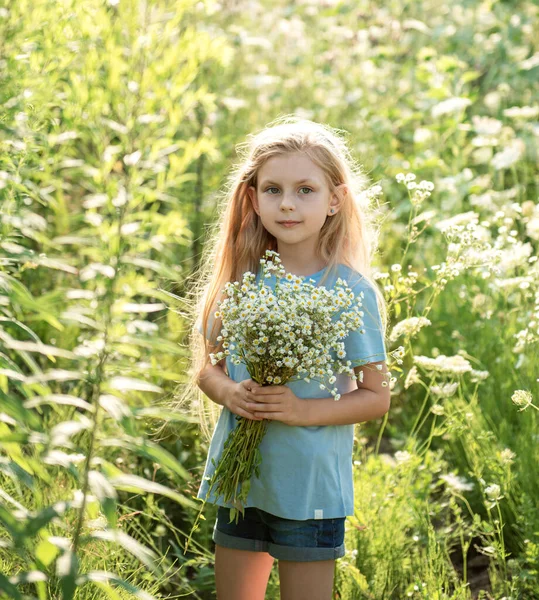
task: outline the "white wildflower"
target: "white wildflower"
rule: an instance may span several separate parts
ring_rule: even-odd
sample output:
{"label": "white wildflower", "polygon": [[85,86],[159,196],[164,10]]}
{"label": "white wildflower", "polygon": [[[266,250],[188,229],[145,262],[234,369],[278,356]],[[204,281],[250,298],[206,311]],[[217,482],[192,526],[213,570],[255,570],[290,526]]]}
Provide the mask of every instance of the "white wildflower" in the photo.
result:
{"label": "white wildflower", "polygon": [[458,387],[458,382],[449,382],[451,383],[437,384],[433,384],[430,386],[430,390],[433,395],[439,398],[448,398],[453,397]]}
{"label": "white wildflower", "polygon": [[511,397],[512,402],[517,406],[520,407],[520,412],[526,409],[533,403],[533,398],[530,392],[526,390],[516,390]]}
{"label": "white wildflower", "polygon": [[517,162],[524,155],[525,149],[525,145],[523,141],[517,138],[517,139],[512,140],[512,142],[502,150],[493,156],[490,164],[497,170],[507,169]]}
{"label": "white wildflower", "polygon": [[402,464],[409,461],[412,457],[412,455],[407,451],[396,451],[394,455],[394,457],[398,464]]}
{"label": "white wildflower", "polygon": [[513,463],[516,456],[516,455],[511,449],[507,448],[505,448],[505,449],[501,451],[500,456],[501,462],[504,464],[509,465]]}
{"label": "white wildflower", "polygon": [[[229,357],[233,364],[245,363],[252,366],[251,377],[256,372],[265,381],[276,385],[283,384],[292,379],[316,380],[322,389],[327,389],[335,400],[341,399],[337,387],[328,387],[337,383],[336,373],[345,373],[354,380],[358,379],[350,362],[345,360],[347,356],[344,342],[350,331],[365,333],[362,308],[364,296],[363,290],[356,297],[345,279],[339,278],[331,290],[315,285],[313,280],[286,272],[275,251],[268,251],[261,261],[261,275],[259,283],[253,273],[246,273],[242,282],[229,282],[225,287],[226,297],[219,306],[219,314],[222,320],[222,328],[218,341],[223,340],[223,352],[209,355],[214,365],[224,357]],[[275,289],[265,283],[266,275],[276,276]],[[410,180],[415,179],[415,175],[409,174],[405,177]],[[423,188],[430,183],[422,181]]]}
{"label": "white wildflower", "polygon": [[432,107],[431,111],[431,115],[436,118],[436,117],[461,111],[471,104],[471,100],[467,98],[454,97],[443,101],[439,103]]}
{"label": "white wildflower", "polygon": [[421,329],[426,326],[431,325],[431,321],[425,317],[410,317],[409,319],[404,319],[396,324],[391,333],[390,338],[391,341],[396,341],[401,335],[408,339],[416,336]]}
{"label": "white wildflower", "polygon": [[497,484],[491,484],[485,488],[485,494],[488,500],[495,502],[499,501],[502,498],[501,493],[501,489],[499,485]]}
{"label": "white wildflower", "polygon": [[469,491],[474,489],[473,483],[468,481],[464,478],[453,473],[441,476],[438,478],[445,482],[448,488],[453,491],[458,492]]}
{"label": "white wildflower", "polygon": [[459,375],[471,371],[472,367],[469,361],[460,355],[456,355],[449,357],[444,355],[440,355],[435,358],[431,358],[423,356],[415,356],[414,361],[418,366],[429,372],[451,375]]}
{"label": "white wildflower", "polygon": [[417,367],[414,364],[409,371],[405,380],[404,388],[407,389],[412,385],[421,381]]}
{"label": "white wildflower", "polygon": [[518,107],[516,106],[505,109],[504,108],[503,115],[511,118],[522,119],[535,119],[539,114],[539,105],[534,106],[526,106]]}

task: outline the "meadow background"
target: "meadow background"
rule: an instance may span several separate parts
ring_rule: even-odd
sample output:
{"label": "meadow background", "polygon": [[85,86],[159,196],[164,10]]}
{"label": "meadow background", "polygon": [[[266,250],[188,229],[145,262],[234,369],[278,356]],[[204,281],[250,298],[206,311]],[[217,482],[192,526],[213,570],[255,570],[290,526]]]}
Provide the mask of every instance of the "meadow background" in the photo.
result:
{"label": "meadow background", "polygon": [[[184,300],[214,218],[217,195],[235,158],[235,145],[280,115],[294,113],[344,129],[354,154],[371,177],[380,212],[381,241],[374,267],[391,311],[389,350],[404,346],[402,361],[389,364],[395,378],[391,410],[382,421],[357,426],[355,516],[347,518],[346,557],[336,562],[335,599],[539,599],[539,495],[537,406],[539,395],[539,217],[537,168],[539,43],[537,5],[530,1],[222,0],[130,0],[3,0],[0,13],[0,597],[14,599],[214,598],[212,529],[216,510],[210,504],[186,556],[181,550],[200,504],[195,499],[208,447],[192,417],[168,410],[178,388],[186,379],[189,328]],[[278,599],[278,572],[274,566],[266,598]],[[413,187],[424,179],[434,184],[430,197],[424,199]]]}

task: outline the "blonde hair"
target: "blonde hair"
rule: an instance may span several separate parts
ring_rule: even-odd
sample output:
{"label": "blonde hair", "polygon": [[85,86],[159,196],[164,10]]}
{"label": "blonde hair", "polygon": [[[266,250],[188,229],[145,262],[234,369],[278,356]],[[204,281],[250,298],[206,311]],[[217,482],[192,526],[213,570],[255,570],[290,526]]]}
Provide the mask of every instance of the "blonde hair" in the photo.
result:
{"label": "blonde hair", "polygon": [[[340,130],[302,118],[288,115],[278,119],[256,134],[249,135],[246,142],[236,147],[241,160],[231,171],[223,197],[218,203],[218,220],[204,247],[200,266],[189,285],[194,301],[189,302],[188,317],[193,323],[189,338],[190,366],[188,380],[175,403],[175,408],[182,409],[189,404],[189,412],[197,417],[204,436],[209,442],[221,409],[217,404],[207,398],[197,385],[198,376],[209,361],[209,353],[222,350],[222,341],[216,340],[221,328],[221,320],[213,315],[217,307],[217,301],[223,299],[222,290],[227,282],[240,281],[247,270],[256,273],[266,249],[277,251],[276,239],[265,229],[253,207],[247,192],[249,186],[257,186],[257,175],[262,165],[271,157],[300,152],[305,154],[324,172],[330,193],[338,194],[342,201],[339,211],[325,222],[320,232],[318,251],[320,259],[328,266],[320,284],[342,263],[354,269],[373,284],[382,321],[384,339],[387,326],[387,310],[384,297],[371,277],[371,261],[377,245],[378,232],[372,218],[374,211],[369,209],[370,195],[365,194],[369,182],[360,165],[353,160],[345,141],[339,134]],[[335,187],[346,183],[348,193],[341,194]],[[209,335],[210,341],[198,331],[200,326]],[[213,320],[213,328],[208,332],[210,316]]]}

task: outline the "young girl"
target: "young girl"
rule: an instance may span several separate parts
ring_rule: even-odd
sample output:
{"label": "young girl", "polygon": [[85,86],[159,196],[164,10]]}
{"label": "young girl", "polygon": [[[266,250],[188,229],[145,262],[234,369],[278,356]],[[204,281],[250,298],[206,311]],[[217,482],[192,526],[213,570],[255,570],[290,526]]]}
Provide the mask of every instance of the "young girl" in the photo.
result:
{"label": "young girl", "polygon": [[[217,230],[206,247],[197,307],[201,315],[192,337],[195,347],[192,377],[201,391],[198,404],[203,429],[209,437],[203,396],[222,406],[213,434],[198,497],[203,499],[229,433],[238,424],[237,417],[270,420],[260,447],[261,456],[260,477],[253,475],[245,511],[237,524],[229,522],[230,505],[211,495],[206,499],[219,506],[213,534],[215,545],[215,574],[218,600],[263,600],[274,558],[278,559],[282,600],[331,600],[335,560],[345,555],[344,526],[346,516],[354,514],[352,459],[354,424],[378,418],[388,412],[390,401],[384,337],[386,313],[382,295],[369,277],[374,237],[361,203],[366,199],[366,178],[351,157],[345,143],[333,129],[304,119],[286,117],[251,138],[247,155],[232,175]],[[236,366],[227,358],[212,367],[208,353],[220,351],[222,342],[216,343],[221,324],[213,315],[226,281],[240,281],[244,272],[250,271],[260,276],[259,263],[267,248],[278,252],[285,270],[331,288],[339,277],[345,279],[357,297],[363,291],[364,332],[351,332],[344,342],[347,355],[360,379],[356,382],[344,374],[337,375],[336,385],[341,396],[337,402],[315,382],[295,381],[283,386],[261,386],[251,380],[244,365]],[[274,287],[275,275],[265,283]]]}

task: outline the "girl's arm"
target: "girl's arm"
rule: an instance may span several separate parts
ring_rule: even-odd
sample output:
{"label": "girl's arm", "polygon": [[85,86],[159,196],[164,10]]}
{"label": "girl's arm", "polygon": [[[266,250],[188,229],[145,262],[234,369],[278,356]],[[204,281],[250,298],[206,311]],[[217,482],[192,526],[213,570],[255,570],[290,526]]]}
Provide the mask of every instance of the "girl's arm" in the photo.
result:
{"label": "girl's arm", "polygon": [[332,398],[314,400],[303,405],[305,409],[305,424],[313,426],[322,425],[340,425],[360,423],[380,418],[389,410],[391,394],[389,385],[382,385],[387,379],[388,368],[384,360],[363,366],[354,368],[356,375],[363,371],[363,381],[358,389],[342,394],[340,399],[336,401]]}
{"label": "girl's arm", "polygon": [[253,420],[262,420],[262,418],[248,410],[246,410],[248,389],[259,384],[249,379],[239,382],[232,380],[225,372],[225,358],[216,365],[207,364],[201,372],[198,378],[197,384],[204,394],[213,401],[225,407],[231,412],[239,416]]}
{"label": "girl's arm", "polygon": [[225,359],[214,365],[208,363],[200,373],[197,382],[198,386],[206,396],[207,396],[213,401],[222,406],[227,406],[226,399],[230,396],[232,389],[236,384],[224,371],[225,365]]}

